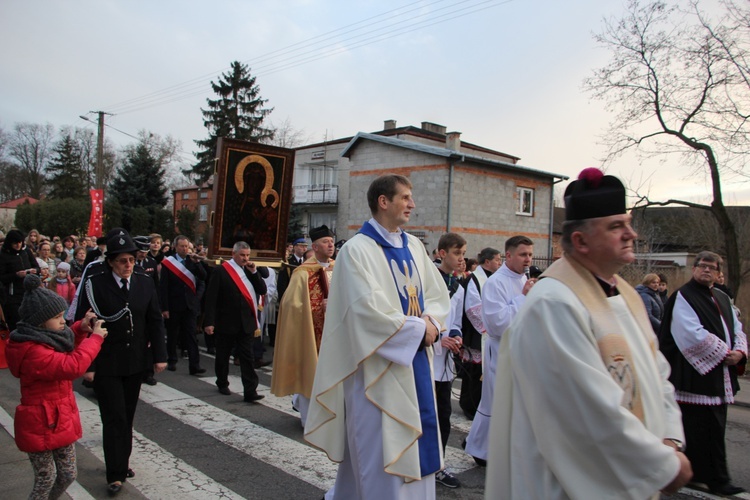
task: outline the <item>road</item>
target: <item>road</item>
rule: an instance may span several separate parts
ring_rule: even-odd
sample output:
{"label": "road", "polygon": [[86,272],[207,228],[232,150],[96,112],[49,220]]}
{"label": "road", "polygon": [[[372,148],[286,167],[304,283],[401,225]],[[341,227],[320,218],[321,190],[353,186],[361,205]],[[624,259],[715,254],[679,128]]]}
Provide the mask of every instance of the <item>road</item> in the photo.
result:
{"label": "road", "polygon": [[[131,464],[137,475],[128,481],[118,498],[127,499],[145,498],[156,499],[178,498],[319,499],[334,482],[336,467],[324,454],[304,443],[298,416],[292,408],[290,397],[276,398],[268,392],[271,375],[270,367],[259,370],[260,392],[267,397],[258,404],[249,404],[242,401],[238,367],[231,366],[230,389],[237,394],[223,396],[218,393],[212,376],[198,377],[187,375],[187,361],[181,361],[176,372],[165,372],[157,376],[159,382],[155,387],[144,386],[136,417],[134,447]],[[75,499],[106,498],[100,420],[93,391],[83,388],[78,380],[75,385],[85,435],[77,444],[79,478],[67,492]],[[6,370],[0,370],[0,482],[3,488],[1,496],[7,499],[26,498],[33,482],[33,474],[26,455],[17,450],[12,440],[12,417],[19,398],[18,381]],[[438,499],[483,499],[484,469],[476,466],[459,448],[470,427],[454,400],[453,425],[446,462],[456,471],[463,487],[453,490],[437,485]],[[727,436],[731,470],[736,483],[750,488],[750,472],[744,461],[750,436],[750,408],[731,408]],[[715,498],[692,490],[683,490],[676,498]],[[210,369],[213,365],[212,357],[202,353],[204,366]]]}

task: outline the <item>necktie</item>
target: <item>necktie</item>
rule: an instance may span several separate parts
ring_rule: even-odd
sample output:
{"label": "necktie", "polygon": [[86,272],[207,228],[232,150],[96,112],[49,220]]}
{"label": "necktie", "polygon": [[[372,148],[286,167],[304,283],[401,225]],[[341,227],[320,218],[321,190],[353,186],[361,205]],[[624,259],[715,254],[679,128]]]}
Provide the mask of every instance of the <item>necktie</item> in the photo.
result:
{"label": "necktie", "polygon": [[127,296],[128,292],[128,283],[127,279],[123,278],[122,277],[120,281],[121,283],[121,290],[123,290]]}

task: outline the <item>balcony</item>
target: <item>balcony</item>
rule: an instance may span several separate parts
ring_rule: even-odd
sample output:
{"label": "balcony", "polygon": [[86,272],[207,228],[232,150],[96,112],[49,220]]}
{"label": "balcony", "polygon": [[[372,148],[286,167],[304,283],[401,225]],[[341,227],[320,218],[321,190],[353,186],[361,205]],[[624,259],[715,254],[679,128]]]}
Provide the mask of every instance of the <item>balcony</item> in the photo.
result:
{"label": "balcony", "polygon": [[329,184],[317,184],[313,185],[293,186],[293,203],[298,204],[337,204],[338,198],[338,186]]}

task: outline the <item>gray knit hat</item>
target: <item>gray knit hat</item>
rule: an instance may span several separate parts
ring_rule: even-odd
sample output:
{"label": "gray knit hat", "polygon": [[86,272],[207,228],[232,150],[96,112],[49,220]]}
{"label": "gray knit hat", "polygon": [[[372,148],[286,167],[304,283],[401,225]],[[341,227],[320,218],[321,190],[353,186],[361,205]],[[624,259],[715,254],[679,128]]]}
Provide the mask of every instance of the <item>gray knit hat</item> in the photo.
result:
{"label": "gray knit hat", "polygon": [[41,279],[36,275],[28,273],[24,279],[24,287],[25,293],[19,310],[20,320],[32,326],[38,326],[53,318],[67,309],[68,305],[64,298],[52,291],[45,288],[41,287]]}

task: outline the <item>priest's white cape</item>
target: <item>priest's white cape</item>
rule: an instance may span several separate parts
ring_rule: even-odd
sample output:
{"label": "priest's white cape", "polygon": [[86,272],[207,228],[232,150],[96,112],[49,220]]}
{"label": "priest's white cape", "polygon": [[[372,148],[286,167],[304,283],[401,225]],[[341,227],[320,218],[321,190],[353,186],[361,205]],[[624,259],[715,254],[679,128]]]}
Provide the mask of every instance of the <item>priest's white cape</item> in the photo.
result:
{"label": "priest's white cape", "polygon": [[[402,328],[405,318],[397,290],[382,248],[370,237],[359,234],[349,240],[338,258],[331,282],[323,336],[304,436],[308,442],[324,451],[333,462],[345,460],[346,430],[344,407],[344,381],[358,370],[362,371],[366,398],[381,411],[384,471],[408,481],[421,479],[417,440],[421,435],[421,424],[412,366],[392,363],[375,352]],[[421,276],[424,298],[424,313],[444,327],[449,313],[450,303],[446,287],[436,267],[429,260],[422,243],[415,237],[407,235],[409,248]]]}
{"label": "priest's white cape", "polygon": [[[670,366],[658,350],[654,331],[645,332],[635,319],[622,295],[606,299],[611,309],[611,319],[618,323],[632,354],[643,410],[642,420],[622,404],[627,395],[606,368],[592,330],[592,316],[572,290],[555,278],[540,280],[529,294],[525,304],[503,337],[498,362],[485,495],[487,499],[585,499],[592,498],[643,499],[655,495],[677,475],[679,462],[673,450],[661,442],[665,437],[684,441],[680,411],[674,399],[674,388],[668,381]],[[618,287],[628,285],[620,280]]]}

